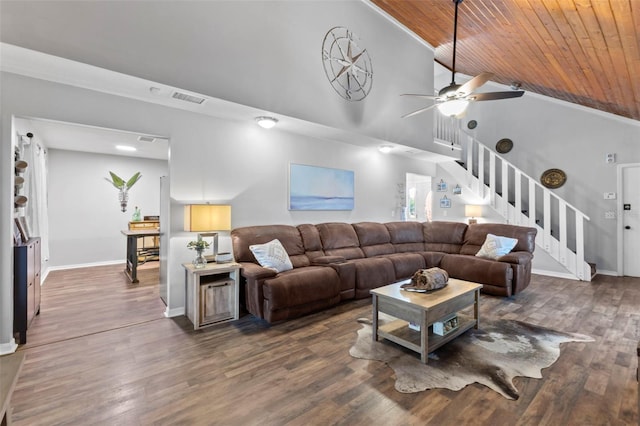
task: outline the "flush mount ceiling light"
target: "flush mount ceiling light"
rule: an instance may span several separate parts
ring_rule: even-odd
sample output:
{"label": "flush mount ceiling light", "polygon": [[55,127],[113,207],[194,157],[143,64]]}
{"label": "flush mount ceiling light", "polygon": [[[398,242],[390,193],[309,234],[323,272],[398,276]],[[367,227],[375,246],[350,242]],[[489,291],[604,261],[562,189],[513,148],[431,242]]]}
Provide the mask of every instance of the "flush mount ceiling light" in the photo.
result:
{"label": "flush mount ceiling light", "polygon": [[118,145],[117,144],[116,149],[123,151],[127,151],[132,152],[137,150],[135,147],[123,145]]}
{"label": "flush mount ceiling light", "polygon": [[386,154],[391,152],[393,148],[393,146],[389,145],[381,145],[378,149],[380,152]]}
{"label": "flush mount ceiling light", "polygon": [[269,129],[273,127],[277,124],[278,120],[275,118],[266,116],[262,116],[260,117],[256,117],[255,119],[259,126],[263,127],[261,128]]}

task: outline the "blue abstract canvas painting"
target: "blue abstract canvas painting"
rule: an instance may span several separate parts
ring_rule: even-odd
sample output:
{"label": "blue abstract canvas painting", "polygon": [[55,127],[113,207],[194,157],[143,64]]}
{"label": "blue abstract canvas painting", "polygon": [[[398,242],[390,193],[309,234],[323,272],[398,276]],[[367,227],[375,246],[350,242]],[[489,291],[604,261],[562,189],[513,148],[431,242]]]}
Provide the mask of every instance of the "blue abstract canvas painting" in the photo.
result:
{"label": "blue abstract canvas painting", "polygon": [[289,210],[352,210],[354,206],[354,171],[295,164],[290,164],[289,195]]}

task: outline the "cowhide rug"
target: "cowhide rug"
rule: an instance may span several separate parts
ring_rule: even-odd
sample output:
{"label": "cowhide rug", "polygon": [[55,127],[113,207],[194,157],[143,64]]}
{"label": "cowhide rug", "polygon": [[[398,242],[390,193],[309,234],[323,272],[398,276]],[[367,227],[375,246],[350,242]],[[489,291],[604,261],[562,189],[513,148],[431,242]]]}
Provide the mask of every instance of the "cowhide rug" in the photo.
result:
{"label": "cowhide rug", "polygon": [[396,378],[395,389],[403,393],[412,393],[435,388],[444,388],[457,391],[474,382],[482,384],[494,390],[509,399],[518,399],[519,394],[512,381],[517,376],[536,378],[542,378],[541,370],[553,364],[560,356],[560,344],[567,342],[592,342],[593,339],[585,335],[562,332],[513,320],[483,321],[479,330],[472,329],[431,353],[427,365],[420,362],[419,354],[405,349],[387,340],[372,341],[371,319],[358,319],[364,325],[358,332],[357,341],[349,351],[352,357],[386,362],[394,371]]}

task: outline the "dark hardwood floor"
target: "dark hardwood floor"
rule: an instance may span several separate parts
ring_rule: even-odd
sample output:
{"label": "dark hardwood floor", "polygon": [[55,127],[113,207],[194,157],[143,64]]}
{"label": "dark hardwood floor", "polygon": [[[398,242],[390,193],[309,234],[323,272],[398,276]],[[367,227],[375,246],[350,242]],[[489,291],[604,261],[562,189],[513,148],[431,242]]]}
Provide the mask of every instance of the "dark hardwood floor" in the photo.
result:
{"label": "dark hardwood floor", "polygon": [[559,361],[543,371],[543,379],[518,378],[514,381],[522,396],[513,402],[478,384],[471,385],[460,391],[434,390],[405,395],[395,391],[393,371],[380,362],[352,358],[348,352],[360,326],[355,319],[371,316],[370,299],[347,303],[313,315],[271,326],[246,314],[239,321],[194,331],[186,317],[163,318],[164,305],[158,299],[157,286],[143,285],[136,288],[121,279],[121,267],[99,267],[50,274],[43,288],[42,314],[28,334],[28,344],[19,348],[27,356],[13,399],[15,425],[330,425],[443,425],[476,424],[499,425],[638,425],[637,345],[640,338],[640,279],[598,277],[590,283],[535,276],[529,289],[511,299],[482,296],[481,315],[485,318],[511,318],[594,337],[596,342],[564,344]]}

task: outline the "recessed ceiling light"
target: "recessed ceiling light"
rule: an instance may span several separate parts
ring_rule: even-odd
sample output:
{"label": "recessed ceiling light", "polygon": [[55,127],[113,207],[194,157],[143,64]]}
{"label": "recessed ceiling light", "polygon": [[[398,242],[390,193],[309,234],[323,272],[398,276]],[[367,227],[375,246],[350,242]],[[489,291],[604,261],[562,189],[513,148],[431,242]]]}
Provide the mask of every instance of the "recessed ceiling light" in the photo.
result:
{"label": "recessed ceiling light", "polygon": [[264,116],[260,116],[262,117],[256,117],[255,119],[259,126],[263,127],[261,128],[269,129],[275,126],[278,121],[276,118]]}
{"label": "recessed ceiling light", "polygon": [[385,153],[386,154],[391,152],[393,148],[393,146],[389,145],[383,145],[378,148],[378,149],[381,153]]}
{"label": "recessed ceiling light", "polygon": [[137,149],[135,147],[122,145],[118,145],[117,144],[116,149],[123,151],[128,151],[130,152],[137,151]]}

